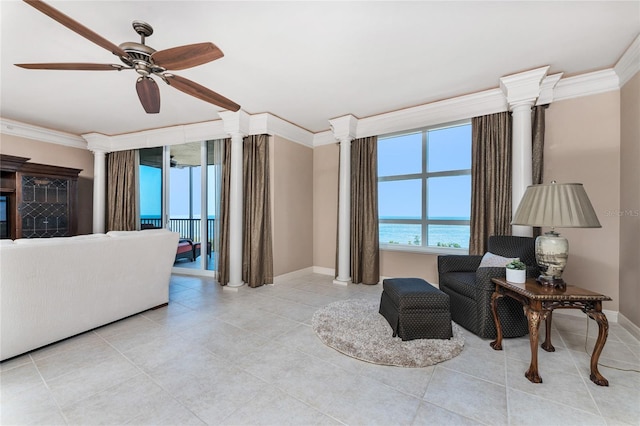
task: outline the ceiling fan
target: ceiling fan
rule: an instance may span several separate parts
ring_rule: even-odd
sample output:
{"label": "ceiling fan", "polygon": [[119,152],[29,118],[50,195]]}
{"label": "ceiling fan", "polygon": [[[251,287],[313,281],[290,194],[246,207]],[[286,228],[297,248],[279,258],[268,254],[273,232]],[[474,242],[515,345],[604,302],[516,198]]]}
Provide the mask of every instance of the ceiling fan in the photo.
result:
{"label": "ceiling fan", "polygon": [[155,75],[174,88],[204,101],[232,111],[238,111],[240,106],[227,98],[195,82],[168,72],[170,70],[183,70],[213,61],[224,56],[221,50],[212,43],[208,42],[181,46],[157,51],[145,44],[145,38],[153,34],[153,28],[145,22],[135,20],[132,25],[141,38],[141,43],[125,42],[117,46],[51,6],[39,0],[23,0],[31,6],[92,42],[108,50],[118,57],[124,65],[114,64],[74,63],[48,63],[14,64],[19,67],[29,69],[65,70],[109,71],[135,70],[139,75],[135,85],[140,102],[147,113],[158,113],[160,109],[160,95],[158,86],[151,76]]}

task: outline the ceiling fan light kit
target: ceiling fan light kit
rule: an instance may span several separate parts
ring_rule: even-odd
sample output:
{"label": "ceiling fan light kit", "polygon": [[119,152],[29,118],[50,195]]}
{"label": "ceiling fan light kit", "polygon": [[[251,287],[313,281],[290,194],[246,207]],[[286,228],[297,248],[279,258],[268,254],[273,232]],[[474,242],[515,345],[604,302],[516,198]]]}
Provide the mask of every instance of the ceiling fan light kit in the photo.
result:
{"label": "ceiling fan light kit", "polygon": [[145,44],[146,38],[153,34],[153,27],[144,21],[133,21],[132,26],[141,38],[140,43],[132,42],[125,42],[117,46],[51,6],[39,0],[23,0],[28,4],[53,19],[94,43],[104,48],[120,58],[125,65],[84,63],[49,63],[15,64],[16,66],[27,69],[51,70],[118,71],[133,69],[139,74],[136,84],[136,92],[145,111],[150,114],[160,113],[160,95],[158,86],[151,76],[155,75],[171,86],[191,96],[220,107],[237,112],[241,107],[229,99],[193,81],[165,72],[169,70],[183,70],[207,63],[223,57],[222,51],[212,43],[208,42],[186,45],[158,51]]}

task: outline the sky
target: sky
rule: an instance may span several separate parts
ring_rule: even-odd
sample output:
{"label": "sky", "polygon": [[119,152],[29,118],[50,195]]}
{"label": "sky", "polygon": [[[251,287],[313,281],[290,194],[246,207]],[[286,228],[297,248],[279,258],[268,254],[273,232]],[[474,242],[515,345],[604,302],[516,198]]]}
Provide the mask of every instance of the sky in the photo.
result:
{"label": "sky", "polygon": [[[200,218],[201,188],[200,167],[170,168],[170,188],[169,199],[170,218],[189,218],[189,177],[190,169],[193,169],[193,218]],[[142,165],[140,169],[140,208],[142,217],[160,217],[161,211],[162,178],[161,169]],[[208,201],[208,216],[214,216],[215,199],[214,188],[214,172],[209,172],[208,177],[208,190],[211,195]]]}
{"label": "sky", "polygon": [[[426,168],[428,172],[437,172],[449,170],[471,169],[471,124],[428,131]],[[428,218],[459,217],[468,219],[470,215],[471,181],[470,175],[458,176],[434,177],[427,179],[428,207]],[[378,173],[379,177],[403,174],[421,173],[423,165],[422,158],[422,139],[421,132],[390,138],[380,138],[378,142]],[[380,182],[378,198],[380,217],[403,217],[420,218],[422,209],[422,179],[405,180]]]}

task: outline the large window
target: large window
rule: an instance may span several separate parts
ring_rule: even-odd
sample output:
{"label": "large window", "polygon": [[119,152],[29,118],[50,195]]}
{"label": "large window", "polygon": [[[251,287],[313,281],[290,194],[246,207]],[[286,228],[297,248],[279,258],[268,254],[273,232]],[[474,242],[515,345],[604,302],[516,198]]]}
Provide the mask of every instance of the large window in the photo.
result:
{"label": "large window", "polygon": [[438,126],[415,131],[378,137],[378,177],[379,241],[382,246],[401,246],[417,248],[447,248],[468,249],[471,196],[471,124],[467,121]]}

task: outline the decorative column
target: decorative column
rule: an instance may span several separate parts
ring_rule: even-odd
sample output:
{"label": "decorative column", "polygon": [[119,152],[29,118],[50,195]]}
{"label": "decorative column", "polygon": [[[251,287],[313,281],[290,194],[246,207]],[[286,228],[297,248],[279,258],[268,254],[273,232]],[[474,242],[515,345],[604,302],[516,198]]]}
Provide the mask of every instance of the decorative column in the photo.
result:
{"label": "decorative column", "polygon": [[[500,78],[500,86],[506,98],[512,113],[512,208],[515,213],[527,187],[532,184],[532,132],[531,109],[535,104],[540,92],[542,82],[548,71],[549,66]],[[532,227],[522,226],[513,225],[512,230],[513,235],[520,236],[532,236]]]}
{"label": "decorative column", "polygon": [[106,207],[106,152],[98,150],[93,150],[94,158],[93,198],[93,233],[104,233],[106,220],[105,221]]}
{"label": "decorative column", "polygon": [[338,274],[333,284],[346,285],[351,282],[350,267],[351,254],[350,251],[350,197],[351,155],[351,141],[355,138],[357,123],[357,119],[350,115],[330,120],[331,129],[340,144],[339,185],[338,228]]}
{"label": "decorative column", "polygon": [[92,229],[93,233],[104,233],[106,228],[106,153],[111,152],[111,137],[97,133],[82,134],[82,136],[87,142],[87,147],[94,155],[93,200],[93,225]]}
{"label": "decorative column", "polygon": [[244,134],[238,132],[230,133],[231,139],[231,166],[230,181],[229,220],[229,279],[228,286],[233,287],[239,287],[243,285],[242,276],[243,215],[243,142]]}
{"label": "decorative column", "polygon": [[234,288],[241,287],[244,283],[242,279],[243,212],[243,139],[249,132],[249,115],[242,110],[237,112],[224,111],[219,114],[224,123],[224,128],[231,138],[231,158],[229,208],[229,280],[227,287]]}

